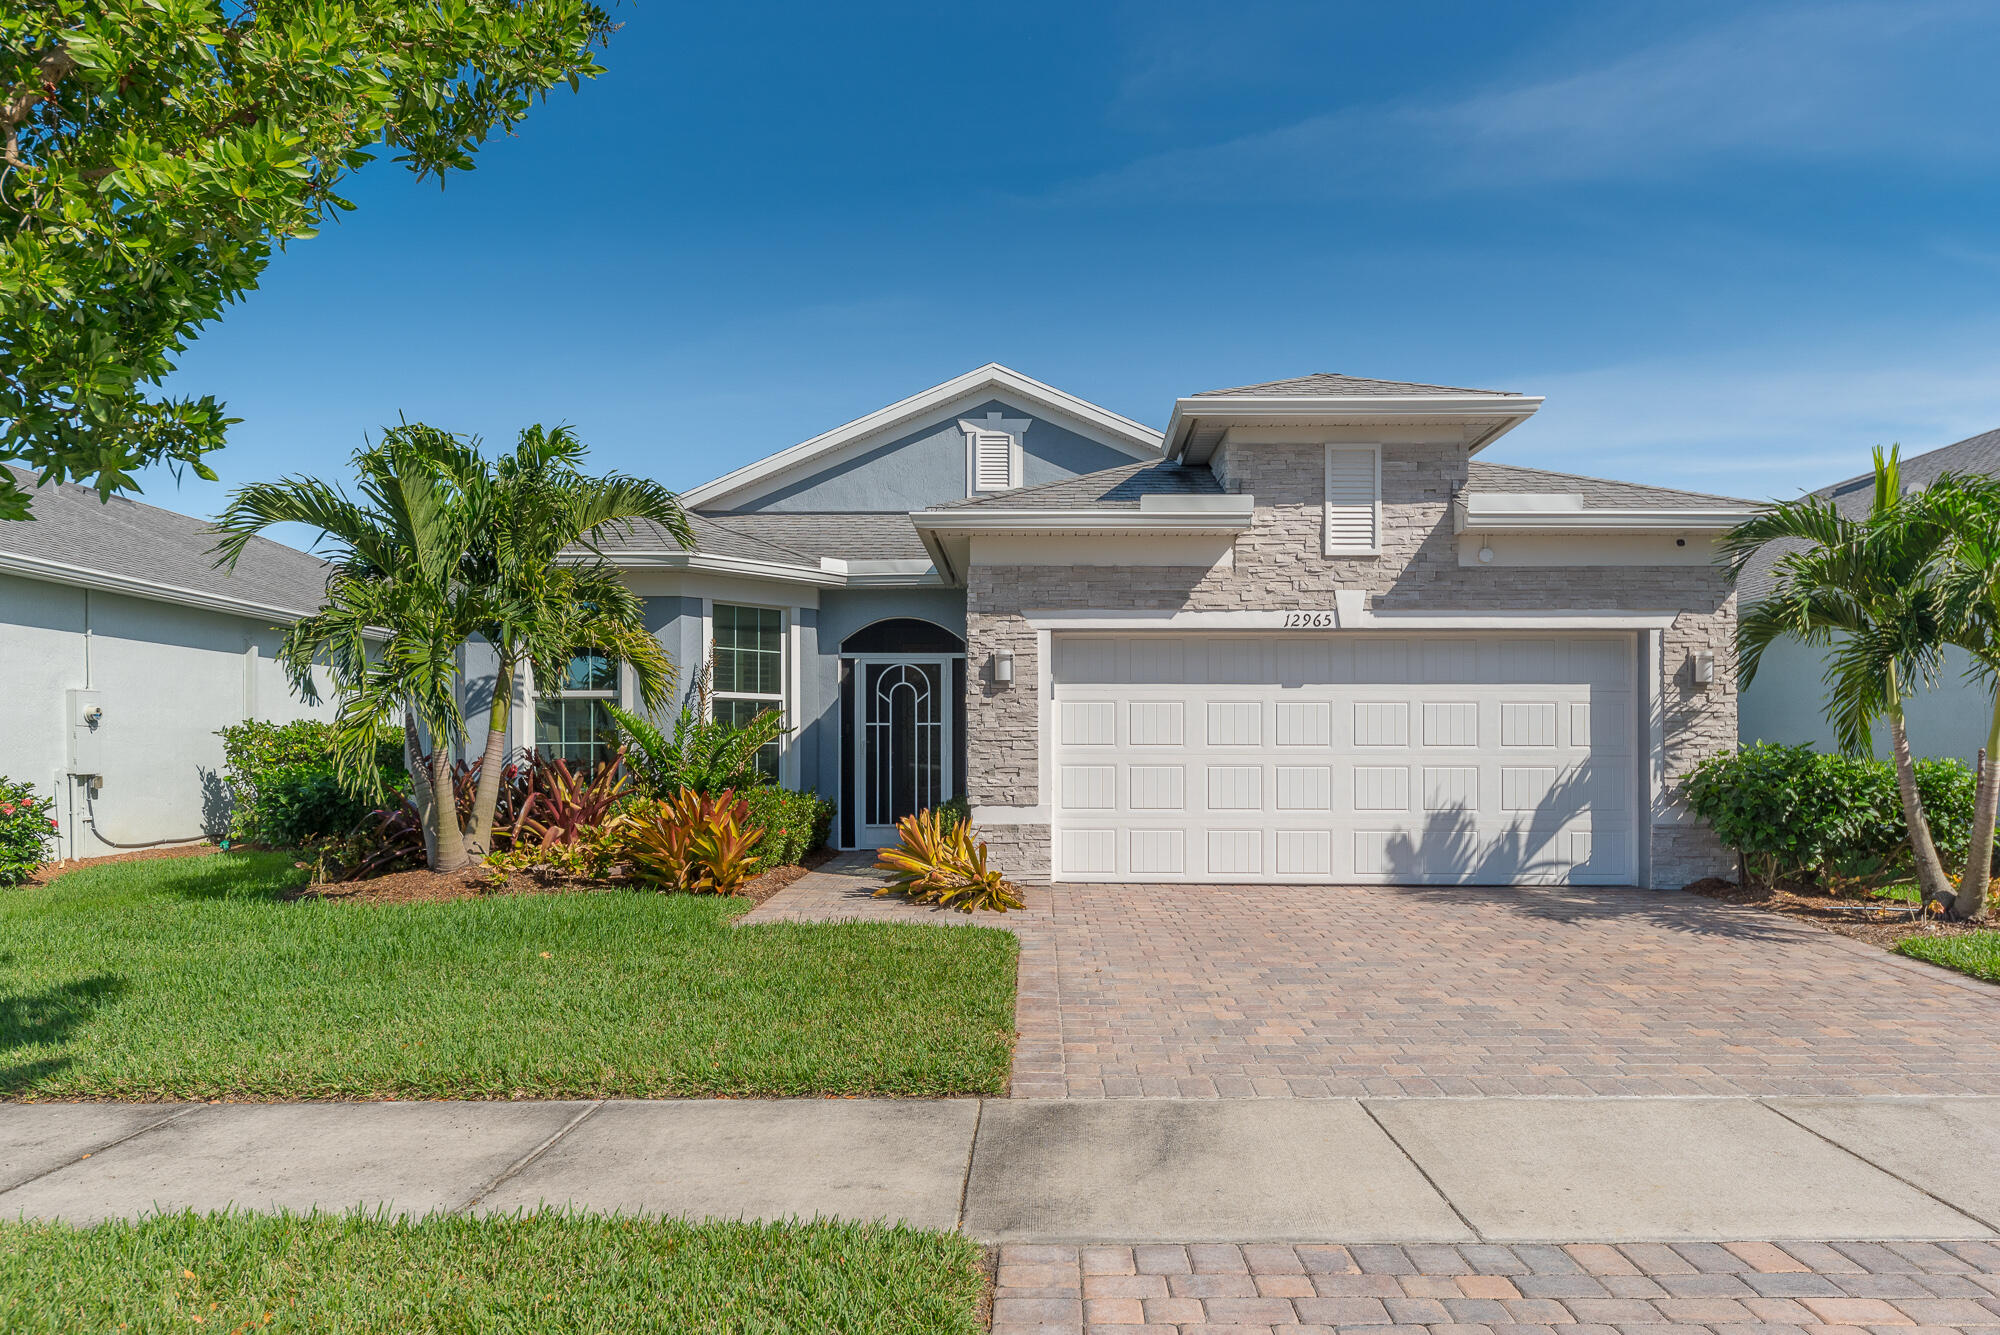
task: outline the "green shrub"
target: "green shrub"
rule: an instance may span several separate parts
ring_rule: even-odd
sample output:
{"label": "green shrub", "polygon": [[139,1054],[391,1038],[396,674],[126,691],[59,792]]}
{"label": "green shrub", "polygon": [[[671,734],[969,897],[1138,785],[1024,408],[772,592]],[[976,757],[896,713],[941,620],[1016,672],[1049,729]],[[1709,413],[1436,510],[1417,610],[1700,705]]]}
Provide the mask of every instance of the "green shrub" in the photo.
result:
{"label": "green shrub", "polygon": [[[1900,857],[1906,848],[1907,831],[1891,762],[1816,752],[1809,747],[1764,743],[1709,757],[1697,765],[1682,785],[1691,809],[1713,828],[1724,845],[1742,854],[1753,877],[1766,882],[1812,878],[1836,867],[1866,860]],[[1946,862],[1963,861],[1970,833],[1976,777],[1961,761],[1939,758],[1917,762],[1917,783],[1933,838]]]}
{"label": "green shrub", "polygon": [[0,775],[0,887],[23,883],[45,859],[57,834],[58,824],[52,813],[55,798],[39,798],[29,784],[13,782]]}
{"label": "green shrub", "polygon": [[[234,841],[281,846],[302,846],[315,841],[346,836],[381,803],[348,793],[334,776],[330,725],[313,719],[285,723],[251,720],[218,730],[224,741],[226,773],[233,800],[230,835]],[[384,743],[376,758],[388,788],[399,791],[405,781],[400,749],[395,743]]]}
{"label": "green shrub", "polygon": [[970,809],[968,799],[962,795],[951,798],[938,806],[937,813],[942,833],[949,835],[962,825],[968,824],[970,820]]}
{"label": "green shrub", "polygon": [[751,789],[738,795],[749,807],[748,823],[765,831],[756,853],[765,868],[796,864],[827,841],[835,811],[834,805],[815,794],[765,786]]}

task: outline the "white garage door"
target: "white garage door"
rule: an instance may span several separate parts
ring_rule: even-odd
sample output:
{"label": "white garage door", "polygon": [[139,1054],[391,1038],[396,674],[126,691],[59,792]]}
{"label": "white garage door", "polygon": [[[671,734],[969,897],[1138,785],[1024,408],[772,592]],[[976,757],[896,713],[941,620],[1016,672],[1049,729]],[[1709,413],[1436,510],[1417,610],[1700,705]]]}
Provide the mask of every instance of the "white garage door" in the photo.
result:
{"label": "white garage door", "polygon": [[1627,634],[1060,634],[1054,637],[1054,859],[1058,879],[1112,881],[1499,883],[1577,881],[1623,883],[1635,880],[1637,768],[1634,636]]}

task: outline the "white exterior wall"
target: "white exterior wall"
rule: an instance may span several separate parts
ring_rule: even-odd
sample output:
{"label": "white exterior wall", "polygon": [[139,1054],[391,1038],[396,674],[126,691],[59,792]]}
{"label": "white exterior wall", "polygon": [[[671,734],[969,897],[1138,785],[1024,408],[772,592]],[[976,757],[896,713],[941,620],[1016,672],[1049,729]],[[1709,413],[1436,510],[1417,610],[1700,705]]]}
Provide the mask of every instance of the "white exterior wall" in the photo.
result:
{"label": "white exterior wall", "polygon": [[[0,575],[0,727],[0,773],[56,797],[63,828],[59,856],[92,857],[126,851],[122,846],[198,840],[221,827],[223,746],[216,730],[252,717],[280,721],[333,715],[331,703],[312,708],[294,696],[274,657],[282,632],[257,618]],[[69,692],[93,688],[104,714],[100,734],[103,782],[94,792],[68,778]]]}

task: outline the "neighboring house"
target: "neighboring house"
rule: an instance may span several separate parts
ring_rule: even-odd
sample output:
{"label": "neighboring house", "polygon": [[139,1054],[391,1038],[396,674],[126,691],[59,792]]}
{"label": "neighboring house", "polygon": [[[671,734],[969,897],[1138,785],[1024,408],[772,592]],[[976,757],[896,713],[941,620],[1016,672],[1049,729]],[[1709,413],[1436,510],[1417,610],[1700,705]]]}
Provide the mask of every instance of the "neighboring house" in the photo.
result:
{"label": "neighboring house", "polygon": [[[1021,880],[1248,882],[1597,882],[1676,886],[1732,865],[1671,796],[1671,783],[1697,759],[1736,738],[1732,592],[1711,562],[1713,540],[1755,508],[1740,500],[1488,463],[1479,453],[1536,411],[1539,397],[1325,374],[1178,399],[1165,435],[999,366],[987,366],[688,491],[695,551],[643,530],[607,544],[684,670],[712,659],[715,712],[734,718],[778,706],[793,726],[772,761],[784,782],[815,788],[839,803],[838,844],[879,846],[901,815],[963,793],[1002,867]],[[587,654],[534,710],[517,709],[518,741],[586,759],[612,744],[603,701],[631,698],[624,672]]]}
{"label": "neighboring house", "polygon": [[[1838,749],[1824,715],[1823,654],[1791,640],[1773,645],[1765,654],[1753,684],[1741,694],[1739,736],[1745,745],[1761,740]],[[1906,708],[1912,750],[1919,756],[1953,756],[1972,762],[1984,742],[1993,702],[1991,687],[1966,678],[1970,659],[1959,650],[1950,650],[1938,683],[1915,694]],[[1904,487],[1924,486],[1945,472],[2000,474],[2000,429],[1900,461]],[[1772,593],[1774,568],[1787,546],[1776,542],[1759,553],[1738,582],[1739,604],[1746,607]],[[1831,499],[1842,514],[1865,516],[1872,504],[1874,479],[1872,470],[1811,494]],[[1887,756],[1887,731],[1877,729],[1876,754]]]}
{"label": "neighboring house", "polygon": [[[327,568],[316,558],[273,542],[254,538],[233,575],[212,567],[214,535],[204,522],[120,497],[103,504],[88,486],[65,485],[32,490],[33,522],[0,521],[0,738],[0,773],[57,797],[61,857],[90,857],[203,838],[227,824],[220,728],[244,720],[331,716],[296,699],[274,657],[283,626],[320,605]],[[13,469],[20,486],[34,488],[34,474]]]}

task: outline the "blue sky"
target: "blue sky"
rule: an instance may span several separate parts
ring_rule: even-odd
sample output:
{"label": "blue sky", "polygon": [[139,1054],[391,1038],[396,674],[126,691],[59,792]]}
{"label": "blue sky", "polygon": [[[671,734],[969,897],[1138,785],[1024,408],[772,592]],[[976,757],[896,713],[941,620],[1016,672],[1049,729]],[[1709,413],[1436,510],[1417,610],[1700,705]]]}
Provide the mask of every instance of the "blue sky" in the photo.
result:
{"label": "blue sky", "polygon": [[[402,415],[504,443],[526,422],[570,422],[592,443],[594,463],[689,486],[987,361],[1000,361],[1127,415],[1161,426],[1177,393],[1324,370],[1543,393],[1546,407],[1491,452],[1498,460],[1760,497],[1793,494],[1859,470],[1876,442],[1924,450],[2000,424],[2000,13],[1981,3],[1644,4],[1230,3],[684,6],[626,3],[600,80],[553,100],[441,192],[383,161],[353,180],[359,211],[275,260],[262,287],[192,346],[173,387],[222,397],[243,421],[214,463],[227,485],[295,471],[337,475],[365,433]],[[148,476],[153,503],[212,514],[225,488]]]}

